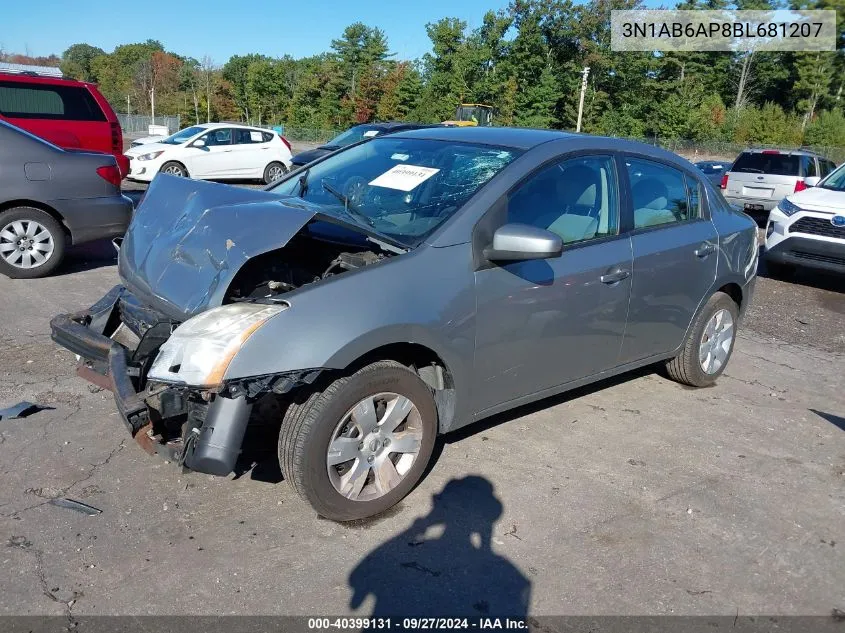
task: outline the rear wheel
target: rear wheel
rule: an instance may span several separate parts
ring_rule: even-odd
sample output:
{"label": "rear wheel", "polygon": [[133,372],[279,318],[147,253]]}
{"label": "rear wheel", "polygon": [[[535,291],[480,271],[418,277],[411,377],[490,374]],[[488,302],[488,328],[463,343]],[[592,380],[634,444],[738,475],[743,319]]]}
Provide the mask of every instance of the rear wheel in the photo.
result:
{"label": "rear wheel", "polygon": [[279,461],[284,476],[300,496],[321,515],[332,520],[345,521],[373,516],[393,506],[410,492],[422,475],[431,456],[437,430],[436,407],[429,387],[411,369],[392,361],[380,361],[334,381],[321,391],[314,391],[301,402],[290,405],[283,419],[279,440]]}
{"label": "rear wheel", "polygon": [[164,164],[160,169],[160,173],[181,177],[188,177],[188,173],[186,168],[180,163],[175,161],[171,161]]}
{"label": "rear wheel", "polygon": [[674,381],[692,386],[701,387],[712,385],[723,372],[733,351],[739,314],[738,306],[729,295],[717,291],[708,301],[699,314],[689,332],[680,353],[666,364],[667,372]]}
{"label": "rear wheel", "polygon": [[29,207],[16,207],[0,214],[0,272],[11,278],[31,279],[48,275],[59,265],[64,255],[66,240],[65,232],[56,219],[42,210]]}
{"label": "rear wheel", "polygon": [[273,162],[268,164],[264,172],[263,179],[266,184],[270,184],[285,175],[288,171],[284,164],[280,162]]}

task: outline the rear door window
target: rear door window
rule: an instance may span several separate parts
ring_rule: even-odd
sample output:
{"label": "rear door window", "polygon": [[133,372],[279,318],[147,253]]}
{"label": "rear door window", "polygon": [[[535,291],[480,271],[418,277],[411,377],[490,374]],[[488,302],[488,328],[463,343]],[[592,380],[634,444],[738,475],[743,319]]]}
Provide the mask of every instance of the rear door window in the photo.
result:
{"label": "rear door window", "polygon": [[234,130],[234,144],[257,144],[267,142],[271,140],[271,135],[267,133],[258,130],[242,129],[238,128]]}
{"label": "rear door window", "polygon": [[820,175],[822,178],[827,176],[831,172],[835,169],[835,165],[830,161],[823,158],[820,162]]}
{"label": "rear door window", "polygon": [[737,172],[791,176],[799,176],[800,168],[799,156],[776,153],[754,152],[745,152],[738,157],[731,170]]}
{"label": "rear door window", "polygon": [[817,171],[816,167],[815,158],[808,156],[803,156],[802,161],[804,169],[804,177],[813,177],[817,176]]}
{"label": "rear door window", "polygon": [[[641,159],[625,158],[631,187],[631,194],[634,211],[634,228],[637,229],[690,220],[690,213],[687,186],[683,172],[663,164]],[[698,215],[697,207],[692,216]]]}
{"label": "rear door window", "polygon": [[8,118],[89,121],[103,122],[107,120],[105,115],[90,92],[85,87],[58,85],[39,85],[5,81],[0,81],[0,114]]}

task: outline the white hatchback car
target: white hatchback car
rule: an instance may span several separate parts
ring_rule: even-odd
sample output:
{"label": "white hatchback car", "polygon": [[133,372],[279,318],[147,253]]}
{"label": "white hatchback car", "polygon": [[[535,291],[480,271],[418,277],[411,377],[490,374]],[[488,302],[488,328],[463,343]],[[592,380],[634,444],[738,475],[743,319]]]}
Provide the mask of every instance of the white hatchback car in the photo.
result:
{"label": "white hatchback car", "polygon": [[159,141],[129,148],[125,153],[130,159],[130,170],[127,179],[148,182],[159,172],[198,179],[259,179],[267,183],[273,182],[290,170],[292,155],[290,146],[286,139],[273,131],[232,123],[210,123],[189,127]]}
{"label": "white hatchback car", "polygon": [[788,275],[797,267],[808,267],[841,273],[845,273],[845,165],[842,165],[819,182],[815,179],[806,179],[812,187],[783,198],[770,213],[766,230],[765,257],[769,271],[776,275]]}

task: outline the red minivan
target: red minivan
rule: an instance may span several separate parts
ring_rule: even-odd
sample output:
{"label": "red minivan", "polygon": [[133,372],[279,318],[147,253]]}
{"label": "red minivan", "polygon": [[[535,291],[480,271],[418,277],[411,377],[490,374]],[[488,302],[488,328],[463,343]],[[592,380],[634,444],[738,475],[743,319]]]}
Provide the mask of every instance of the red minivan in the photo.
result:
{"label": "red minivan", "polygon": [[113,109],[94,84],[73,80],[26,73],[18,74],[0,72],[0,118],[65,149],[82,149],[114,154],[123,177],[128,173],[129,161],[123,154],[123,140],[121,128]]}

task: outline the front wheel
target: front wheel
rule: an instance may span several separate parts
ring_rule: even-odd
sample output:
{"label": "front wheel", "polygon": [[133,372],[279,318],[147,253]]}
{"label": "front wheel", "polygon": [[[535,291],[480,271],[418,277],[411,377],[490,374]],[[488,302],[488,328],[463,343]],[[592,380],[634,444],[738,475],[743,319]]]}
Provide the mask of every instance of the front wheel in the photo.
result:
{"label": "front wheel", "polygon": [[29,207],[16,207],[0,213],[0,272],[11,278],[29,279],[47,276],[59,265],[64,255],[66,240],[65,232],[57,220],[42,210]]}
{"label": "front wheel", "polygon": [[290,404],[281,425],[278,451],[281,470],[296,492],[322,516],[337,521],[346,521],[373,516],[387,510],[406,496],[420,479],[432,454],[437,430],[437,412],[431,390],[411,369],[392,361],[379,361],[334,381],[323,390],[310,393],[302,402]]}
{"label": "front wheel", "polygon": [[704,387],[713,384],[723,372],[733,351],[739,314],[738,306],[730,296],[722,292],[716,292],[707,302],[690,329],[680,353],[666,364],[667,373],[675,381],[695,387]]}
{"label": "front wheel", "polygon": [[180,163],[175,161],[171,161],[166,163],[161,167],[160,172],[166,174],[174,176],[183,177],[187,177],[188,175],[187,169]]}
{"label": "front wheel", "polygon": [[284,176],[288,171],[284,164],[280,162],[272,162],[265,168],[263,177],[264,183],[268,185]]}

